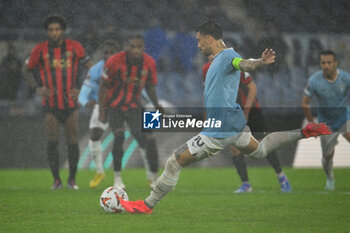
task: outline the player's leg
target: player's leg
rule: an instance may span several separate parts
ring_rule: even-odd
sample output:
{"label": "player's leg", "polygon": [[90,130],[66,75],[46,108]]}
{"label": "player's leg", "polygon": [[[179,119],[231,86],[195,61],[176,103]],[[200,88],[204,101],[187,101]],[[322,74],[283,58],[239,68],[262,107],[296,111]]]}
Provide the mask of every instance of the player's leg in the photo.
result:
{"label": "player's leg", "polygon": [[103,133],[108,127],[108,123],[104,124],[98,120],[98,115],[99,109],[97,103],[94,107],[90,120],[89,129],[90,127],[90,134],[89,145],[93,160],[95,161],[96,169],[96,173],[93,179],[90,181],[89,185],[92,189],[93,188],[97,187],[102,181],[105,177],[103,165],[102,148],[101,144],[101,140]]}
{"label": "player's leg", "polygon": [[140,152],[145,164],[147,180],[151,188],[153,188],[158,177],[158,157],[159,157],[156,143],[156,139],[152,133],[148,133],[146,134],[142,134],[139,136],[135,136],[140,146]]}
{"label": "player's leg", "polygon": [[136,110],[128,112],[128,116],[126,119],[132,135],[137,140],[140,147],[140,152],[145,164],[146,172],[147,179],[151,188],[153,188],[158,177],[158,151],[155,138],[152,132],[141,132],[140,123],[139,125],[140,120],[139,118],[141,115],[140,110],[136,109]]}
{"label": "player's leg", "polygon": [[177,183],[179,178],[180,173],[182,168],[187,166],[191,164],[197,160],[190,152],[186,143],[179,148],[170,156],[166,162],[164,170],[160,177],[158,179],[155,186],[152,190],[150,195],[145,199],[145,204],[152,210],[164,197],[168,193],[173,190]]}
{"label": "player's leg", "polygon": [[66,141],[66,143],[68,150],[69,173],[67,188],[71,189],[75,189],[73,190],[79,189],[77,185],[76,184],[75,179],[77,170],[77,166],[79,159],[79,155],[78,134],[78,119],[79,117],[78,110],[74,109],[76,110],[71,111],[67,111],[64,123],[64,129]]}
{"label": "player's leg", "polygon": [[[250,128],[254,137],[258,139],[259,141],[266,135],[267,127],[265,122],[265,118],[263,112],[261,108],[252,108],[250,113],[249,116],[248,125]],[[281,164],[275,152],[268,154],[266,158],[275,171],[282,192],[290,192],[291,190],[291,186],[286,175],[283,173]]]}
{"label": "player's leg", "polygon": [[273,152],[268,155],[267,156],[266,158],[271,165],[273,167],[278,179],[279,185],[280,183],[280,188],[282,192],[291,192],[292,190],[290,183],[286,175],[283,171],[282,168],[280,161],[277,156],[276,152]]}
{"label": "player's leg", "polygon": [[333,169],[333,160],[335,149],[336,144],[337,145],[338,141],[337,139],[339,135],[339,132],[336,132],[330,135],[324,135],[320,137],[321,141],[322,155],[322,163],[323,169],[326,175],[326,185],[325,189],[328,190],[333,190],[335,189],[335,185]]}
{"label": "player's leg", "polygon": [[47,113],[45,116],[44,120],[47,137],[48,137],[47,152],[49,166],[54,179],[54,183],[52,187],[50,188],[55,189],[62,188],[62,184],[59,173],[59,157],[57,145],[58,145],[59,131],[59,125],[58,121],[55,116],[51,113]]}
{"label": "player's leg", "polygon": [[158,179],[155,186],[152,190],[150,195],[143,201],[127,201],[119,200],[127,212],[136,213],[151,213],[153,208],[175,187],[178,181],[180,173],[182,168],[187,166],[195,162],[203,159],[209,157],[207,156],[216,155],[222,148],[217,149],[213,149],[209,148],[207,144],[202,139],[202,135],[197,135],[189,140],[186,144],[183,145],[174,152],[168,159],[166,163],[164,171]]}
{"label": "player's leg", "polygon": [[[309,123],[303,129],[299,129],[290,131],[283,131],[275,132],[271,133],[264,137],[260,144],[255,138],[251,136],[250,142],[246,146],[238,145],[235,147],[238,149],[249,157],[256,158],[265,158],[269,154],[281,147],[288,144],[295,142],[303,138],[314,137],[327,134],[327,135],[331,133],[329,128],[325,124],[321,124]],[[240,135],[244,135],[243,131]],[[234,146],[236,144],[231,144]]]}
{"label": "player's leg", "polygon": [[244,155],[238,150],[234,147],[232,147],[231,145],[230,150],[237,173],[238,174],[240,178],[242,183],[240,187],[236,190],[235,189],[234,193],[241,193],[252,192],[252,188],[249,182],[248,174],[247,170],[247,166]]}
{"label": "player's leg", "polygon": [[[280,132],[273,134],[271,134],[264,138],[268,141],[264,143],[264,140],[260,143],[252,136],[248,127],[246,127],[244,131],[230,138],[220,139],[210,138],[200,134],[191,139],[184,145],[174,152],[174,154],[167,160],[165,168],[162,174],[158,179],[155,187],[145,201],[126,201],[120,198],[118,199],[127,212],[136,213],[151,213],[153,207],[159,203],[176,185],[182,168],[191,164],[197,161],[219,153],[224,148],[230,145],[232,145],[239,149],[244,153],[252,156],[255,158],[262,158],[267,156],[266,151],[271,152],[284,144],[290,143],[302,138],[305,133],[309,134],[314,133],[318,135],[322,133],[328,133],[328,131],[322,127],[315,127],[310,131],[306,131],[303,128],[303,135],[300,130],[294,131]],[[278,140],[278,142],[268,142]]]}
{"label": "player's leg", "polygon": [[122,179],[121,174],[122,164],[122,160],[124,152],[123,148],[124,140],[124,130],[125,132],[124,123],[124,113],[122,112],[118,109],[109,109],[108,114],[108,120],[113,133],[114,133],[114,141],[112,149],[113,158],[114,176],[114,186],[119,187],[125,190],[125,186]]}
{"label": "player's leg", "polygon": [[339,131],[334,133],[330,135],[325,135],[321,136],[322,159],[322,165],[327,178],[326,179],[326,185],[325,189],[328,190],[334,190],[335,188],[335,182],[333,170],[333,159],[335,150],[335,146],[339,143],[337,139],[340,133],[338,132],[346,132],[344,133],[343,134],[344,138],[349,142],[350,142],[350,120],[348,120],[342,127]]}
{"label": "player's leg", "polygon": [[89,145],[92,157],[95,163],[96,169],[96,173],[92,180],[89,183],[89,187],[94,188],[98,186],[103,180],[105,176],[103,165],[102,149],[101,140],[100,140],[103,134],[104,130],[100,128],[94,128],[90,129],[90,134]]}
{"label": "player's leg", "polygon": [[[252,190],[251,184],[249,182],[248,177],[247,164],[245,158],[245,156],[238,150],[235,147],[231,146],[231,152],[233,156],[233,161],[236,168],[237,172],[241,179],[242,183],[242,184],[238,189],[233,192],[235,193],[242,193],[251,192]],[[251,130],[254,136],[257,132],[258,136],[262,135],[265,131],[265,128],[264,117],[260,108],[251,108],[250,111],[247,124]],[[263,138],[261,137],[256,137],[259,138]]]}

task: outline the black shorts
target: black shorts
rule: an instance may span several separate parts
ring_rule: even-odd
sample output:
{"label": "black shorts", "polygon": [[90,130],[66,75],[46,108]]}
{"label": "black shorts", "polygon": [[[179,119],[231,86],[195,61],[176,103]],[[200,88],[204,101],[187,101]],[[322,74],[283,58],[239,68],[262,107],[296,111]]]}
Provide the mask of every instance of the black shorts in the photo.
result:
{"label": "black shorts", "polygon": [[57,108],[43,107],[43,113],[44,115],[48,114],[52,114],[58,121],[60,123],[65,124],[68,118],[75,112],[76,108],[60,109]]}
{"label": "black shorts", "polygon": [[261,109],[262,108],[251,108],[251,112],[250,110],[247,126],[248,125],[254,137],[258,139],[262,139],[265,136],[266,132],[266,126],[263,113]]}
{"label": "black shorts", "polygon": [[107,119],[109,123],[111,128],[115,130],[118,129],[124,128],[124,122],[127,122],[130,129],[135,129],[133,130],[141,131],[141,108],[133,108],[126,111],[123,111],[119,108],[109,108],[107,114]]}
{"label": "black shorts", "polygon": [[138,141],[140,147],[144,148],[146,147],[148,142],[147,140],[151,137],[153,137],[153,135],[152,131],[143,132],[142,129],[142,110],[140,106],[139,108],[135,108],[127,110],[128,111],[123,111],[119,108],[109,108],[108,110],[107,117],[110,127],[113,131],[119,130],[121,133],[120,129],[126,130],[124,128],[124,122],[127,122],[130,132],[134,138]]}

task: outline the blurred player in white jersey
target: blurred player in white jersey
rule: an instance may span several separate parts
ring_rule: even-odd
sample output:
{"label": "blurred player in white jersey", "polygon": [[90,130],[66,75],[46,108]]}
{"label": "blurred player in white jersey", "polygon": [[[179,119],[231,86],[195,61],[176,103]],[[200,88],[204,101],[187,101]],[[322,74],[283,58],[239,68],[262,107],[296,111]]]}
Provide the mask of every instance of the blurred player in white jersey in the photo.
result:
{"label": "blurred player in white jersey", "polygon": [[87,79],[85,80],[82,88],[79,95],[79,103],[84,106],[86,105],[93,109],[89,125],[90,131],[90,135],[89,144],[90,150],[96,165],[96,173],[93,179],[90,181],[89,186],[93,188],[97,187],[105,177],[103,165],[102,151],[101,142],[100,140],[102,136],[104,131],[108,128],[108,123],[103,123],[98,120],[99,105],[98,104],[98,94],[100,81],[104,65],[106,60],[112,55],[117,52],[117,44],[110,40],[109,40],[104,43],[103,49],[104,51],[104,59],[103,59],[90,68]]}
{"label": "blurred player in white jersey", "polygon": [[350,88],[350,74],[337,68],[338,63],[334,52],[330,50],[321,51],[320,58],[320,64],[321,70],[312,75],[309,79],[306,87],[304,93],[302,104],[303,109],[308,122],[313,122],[313,118],[309,104],[313,97],[315,96],[318,101],[317,113],[318,121],[329,125],[333,132],[331,135],[326,135],[320,136],[321,140],[322,156],[322,165],[327,177],[325,190],[334,190],[335,186],[333,170],[333,163],[334,149],[338,142],[337,138],[341,133],[350,143],[350,107],[349,107],[347,95]]}

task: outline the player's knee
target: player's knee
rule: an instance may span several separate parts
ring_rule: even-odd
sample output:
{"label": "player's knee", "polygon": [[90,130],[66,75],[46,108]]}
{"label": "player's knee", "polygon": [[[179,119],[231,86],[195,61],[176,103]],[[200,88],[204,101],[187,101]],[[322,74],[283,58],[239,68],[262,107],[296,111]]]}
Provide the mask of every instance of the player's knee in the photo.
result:
{"label": "player's knee", "polygon": [[57,149],[58,141],[53,141],[49,140],[47,144],[47,154],[50,156],[57,154]]}
{"label": "player's knee", "polygon": [[258,148],[252,153],[248,155],[246,156],[248,157],[258,159],[265,158],[267,155],[264,144],[263,143],[259,143]]}
{"label": "player's knee", "polygon": [[76,144],[78,143],[78,139],[77,134],[70,132],[72,133],[67,133],[66,136],[66,144],[69,145]]}
{"label": "player's knee", "polygon": [[151,147],[156,147],[156,140],[153,134],[147,134],[135,133],[137,134],[133,134],[133,135],[136,139],[140,147],[144,149],[147,149]]}
{"label": "player's knee", "polygon": [[91,128],[90,135],[90,139],[93,141],[99,141],[101,138],[103,134],[103,130],[100,128],[93,128],[92,130]]}
{"label": "player's knee", "polygon": [[124,141],[124,130],[117,130],[114,132],[115,140],[114,138],[115,143],[122,144]]}
{"label": "player's knee", "polygon": [[152,146],[153,147],[157,146],[156,143],[156,139],[153,135],[153,134],[149,135],[146,135],[145,140],[145,144],[148,145]]}
{"label": "player's knee", "polygon": [[57,127],[50,127],[46,126],[46,133],[49,141],[55,141],[57,142],[59,138],[59,134],[58,129]]}
{"label": "player's knee", "polygon": [[327,160],[329,160],[333,158],[334,156],[334,149],[332,152],[328,152],[325,154],[323,154],[323,158]]}

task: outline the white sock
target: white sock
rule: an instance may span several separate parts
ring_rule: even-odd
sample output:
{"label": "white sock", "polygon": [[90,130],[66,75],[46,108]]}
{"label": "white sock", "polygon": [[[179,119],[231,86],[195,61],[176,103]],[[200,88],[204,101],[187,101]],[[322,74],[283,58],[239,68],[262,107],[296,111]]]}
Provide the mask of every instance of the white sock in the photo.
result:
{"label": "white sock", "polygon": [[167,161],[165,167],[165,168],[162,174],[157,180],[156,185],[151,192],[151,193],[145,200],[145,202],[149,208],[153,208],[156,205],[164,198],[166,194],[172,190],[176,185],[178,181],[181,169],[182,169],[181,165],[178,163],[174,155],[172,155]]}
{"label": "white sock", "polygon": [[322,159],[322,163],[324,171],[328,179],[334,179],[333,168],[333,159],[325,159],[323,156]]}
{"label": "white sock", "polygon": [[122,178],[121,177],[121,172],[119,171],[115,171],[114,174],[114,179]]}
{"label": "white sock", "polygon": [[95,162],[96,168],[96,172],[99,173],[104,173],[103,163],[102,152],[102,148],[100,140],[96,141],[89,140],[89,144],[91,153]]}

